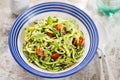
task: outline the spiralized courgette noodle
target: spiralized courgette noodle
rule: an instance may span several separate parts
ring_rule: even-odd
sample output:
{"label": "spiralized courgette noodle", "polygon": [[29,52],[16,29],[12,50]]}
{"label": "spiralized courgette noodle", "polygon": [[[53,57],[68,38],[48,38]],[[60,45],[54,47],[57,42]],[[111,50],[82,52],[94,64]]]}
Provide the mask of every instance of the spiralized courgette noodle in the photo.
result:
{"label": "spiralized courgette noodle", "polygon": [[74,20],[67,19],[65,20],[61,18],[54,16],[56,17],[50,17],[50,16],[46,19],[37,20],[29,24],[25,29],[25,33],[24,38],[25,42],[23,45],[23,51],[27,56],[27,58],[29,62],[34,64],[43,69],[46,70],[54,72],[57,72],[65,69],[68,68],[73,65],[77,63],[82,56],[84,51],[84,35],[82,31],[78,30],[78,25],[76,25]]}

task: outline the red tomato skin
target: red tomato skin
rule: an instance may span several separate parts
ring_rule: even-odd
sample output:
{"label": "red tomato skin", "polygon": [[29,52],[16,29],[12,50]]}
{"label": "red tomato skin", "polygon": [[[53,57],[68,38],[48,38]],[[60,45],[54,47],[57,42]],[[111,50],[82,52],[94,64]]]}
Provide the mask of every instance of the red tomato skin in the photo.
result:
{"label": "red tomato skin", "polygon": [[60,54],[59,53],[55,53],[50,57],[55,60],[59,58],[60,56]]}
{"label": "red tomato skin", "polygon": [[84,45],[84,38],[80,36],[79,39],[79,45]]}
{"label": "red tomato skin", "polygon": [[47,35],[51,37],[54,37],[54,34],[47,32]]}
{"label": "red tomato skin", "polygon": [[40,49],[37,45],[36,47],[36,54],[41,57],[44,57],[44,52],[40,50]]}
{"label": "red tomato skin", "polygon": [[57,24],[56,29],[58,31],[60,31],[61,28],[61,24]]}

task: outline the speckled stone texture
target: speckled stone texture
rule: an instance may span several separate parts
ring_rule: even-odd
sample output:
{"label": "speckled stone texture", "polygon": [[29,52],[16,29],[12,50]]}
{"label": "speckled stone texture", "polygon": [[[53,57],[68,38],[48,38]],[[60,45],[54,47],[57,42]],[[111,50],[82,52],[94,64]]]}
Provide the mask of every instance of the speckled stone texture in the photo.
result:
{"label": "speckled stone texture", "polygon": [[[15,16],[13,14],[12,16],[10,5],[10,0],[0,0],[0,80],[50,80],[48,79],[42,78],[34,75],[30,73],[29,73],[19,66],[13,58],[9,50],[8,43],[8,39],[9,31],[14,20],[15,20]],[[108,58],[109,64],[110,62],[110,67],[112,71],[113,75],[114,73],[115,80],[120,80],[120,13],[115,14],[113,17],[107,17],[101,14],[99,14],[97,9],[95,5],[95,0],[88,0],[87,4],[83,9],[91,17],[95,22],[98,28],[99,27],[105,27],[108,33],[108,41],[105,42],[109,42],[108,43],[105,48],[105,52]],[[98,56],[96,55],[89,65],[86,67],[81,71],[74,75],[61,79],[53,79],[56,80],[100,80],[100,76],[99,61]],[[30,0],[30,5],[32,5],[40,3],[46,1],[50,1],[48,0]],[[99,21],[105,26],[102,26],[96,22]],[[83,1],[79,4],[82,6],[82,4],[85,0],[84,1],[82,0]],[[54,0],[49,0],[52,1],[56,1]],[[55,0],[57,1],[59,0]]]}

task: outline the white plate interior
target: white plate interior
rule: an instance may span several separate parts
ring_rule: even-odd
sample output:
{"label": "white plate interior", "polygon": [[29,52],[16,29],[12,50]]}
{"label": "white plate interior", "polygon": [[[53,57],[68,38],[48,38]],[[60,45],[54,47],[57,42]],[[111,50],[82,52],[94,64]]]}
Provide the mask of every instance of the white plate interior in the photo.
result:
{"label": "white plate interior", "polygon": [[[78,65],[83,61],[87,54],[89,49],[90,44],[90,40],[89,35],[87,30],[83,24],[83,23],[73,16],[70,15],[66,13],[60,12],[44,12],[46,13],[42,13],[36,16],[35,16],[32,18],[26,23],[24,25],[21,29],[19,34],[18,37],[18,46],[19,52],[24,61],[30,66],[35,69],[42,72],[49,73],[58,73],[65,72],[72,69]],[[24,37],[24,32],[25,26],[26,28],[28,24],[36,20],[44,19],[45,18],[49,17],[50,15],[52,17],[57,16],[64,19],[70,19],[75,20],[77,25],[79,25],[79,30],[82,30],[84,34],[85,38],[85,50],[82,57],[79,59],[79,62],[72,66],[64,70],[57,72],[52,72],[45,70],[42,69],[33,64],[28,62],[26,57],[24,53],[23,54],[22,46],[24,42],[25,44]]]}

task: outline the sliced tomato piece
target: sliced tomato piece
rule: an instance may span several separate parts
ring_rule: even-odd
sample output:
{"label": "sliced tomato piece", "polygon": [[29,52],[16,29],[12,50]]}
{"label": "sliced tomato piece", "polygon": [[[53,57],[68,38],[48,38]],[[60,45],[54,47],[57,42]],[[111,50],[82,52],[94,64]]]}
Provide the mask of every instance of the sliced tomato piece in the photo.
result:
{"label": "sliced tomato piece", "polygon": [[49,32],[47,32],[47,35],[51,37],[55,37],[53,36],[55,35]]}
{"label": "sliced tomato piece", "polygon": [[55,53],[50,57],[55,60],[59,58],[60,56],[60,54],[59,53]]}
{"label": "sliced tomato piece", "polygon": [[56,29],[58,31],[60,31],[62,25],[61,24],[57,24]]}
{"label": "sliced tomato piece", "polygon": [[44,57],[44,52],[40,50],[40,47],[38,46],[36,46],[36,54],[41,57]]}
{"label": "sliced tomato piece", "polygon": [[79,38],[79,45],[84,45],[84,39],[81,35]]}

